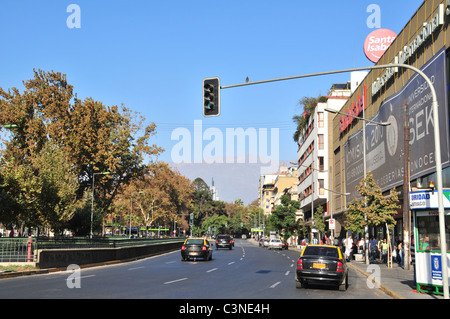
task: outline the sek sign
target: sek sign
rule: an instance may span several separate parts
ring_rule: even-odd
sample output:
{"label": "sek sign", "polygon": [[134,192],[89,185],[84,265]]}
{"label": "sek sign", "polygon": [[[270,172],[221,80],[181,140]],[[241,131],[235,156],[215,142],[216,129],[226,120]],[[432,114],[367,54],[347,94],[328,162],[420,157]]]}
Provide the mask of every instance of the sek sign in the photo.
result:
{"label": "sek sign", "polygon": [[367,58],[372,62],[377,63],[381,57],[396,38],[398,36],[394,32],[388,29],[378,29],[369,34],[365,41],[364,46],[364,51]]}

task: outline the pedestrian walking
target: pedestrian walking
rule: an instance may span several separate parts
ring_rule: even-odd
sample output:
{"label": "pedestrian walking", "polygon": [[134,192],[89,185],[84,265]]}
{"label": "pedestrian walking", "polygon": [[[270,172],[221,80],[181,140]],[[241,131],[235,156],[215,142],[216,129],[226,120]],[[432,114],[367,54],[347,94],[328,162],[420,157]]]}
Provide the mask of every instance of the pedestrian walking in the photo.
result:
{"label": "pedestrian walking", "polygon": [[383,242],[381,246],[382,252],[381,250],[382,256],[382,261],[383,263],[387,263],[388,251],[388,244],[386,240],[386,237],[384,240],[383,238]]}
{"label": "pedestrian walking", "polygon": [[403,256],[404,258],[403,249],[403,243],[400,241],[398,244],[397,249],[398,247],[398,256],[399,256],[398,260],[397,260],[402,268],[404,268],[404,263]]}
{"label": "pedestrian walking", "polygon": [[378,250],[377,245],[377,241],[373,236],[369,242],[370,255],[369,255],[371,260],[375,260],[377,256],[377,252]]}

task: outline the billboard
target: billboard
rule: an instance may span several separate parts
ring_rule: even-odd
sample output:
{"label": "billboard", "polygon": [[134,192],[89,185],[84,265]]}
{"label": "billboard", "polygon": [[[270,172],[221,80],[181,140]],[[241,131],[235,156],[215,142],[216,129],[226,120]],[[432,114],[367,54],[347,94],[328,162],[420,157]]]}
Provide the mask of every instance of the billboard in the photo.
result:
{"label": "billboard", "polygon": [[[431,91],[424,79],[416,73],[400,91],[383,101],[378,112],[371,120],[378,122],[390,122],[388,127],[370,124],[366,124],[366,170],[373,173],[376,183],[384,191],[403,184],[404,166],[403,168],[404,144],[405,102],[409,109],[410,141],[410,164],[411,180],[435,171],[435,156],[434,129]],[[444,47],[420,69],[431,79],[437,93],[439,117],[439,128],[441,132],[441,151],[443,168],[450,164],[449,148],[448,107],[447,101],[446,56]],[[344,146],[346,191],[352,194],[351,197],[359,197],[355,188],[363,177],[363,134],[361,130],[350,136]]]}

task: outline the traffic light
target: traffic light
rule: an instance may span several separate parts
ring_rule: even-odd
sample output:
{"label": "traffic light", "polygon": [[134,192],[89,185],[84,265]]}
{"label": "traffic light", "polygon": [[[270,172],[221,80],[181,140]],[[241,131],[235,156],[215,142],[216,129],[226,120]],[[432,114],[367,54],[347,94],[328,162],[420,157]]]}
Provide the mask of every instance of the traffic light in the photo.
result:
{"label": "traffic light", "polygon": [[203,80],[203,113],[205,117],[218,116],[220,115],[220,79],[217,77],[213,78],[207,78]]}

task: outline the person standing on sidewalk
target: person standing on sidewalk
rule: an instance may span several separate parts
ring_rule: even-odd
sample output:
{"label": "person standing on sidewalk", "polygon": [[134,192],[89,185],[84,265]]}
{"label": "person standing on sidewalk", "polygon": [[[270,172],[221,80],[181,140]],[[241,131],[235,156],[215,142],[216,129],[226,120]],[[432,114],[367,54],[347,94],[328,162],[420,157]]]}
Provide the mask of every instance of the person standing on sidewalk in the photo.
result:
{"label": "person standing on sidewalk", "polygon": [[386,240],[387,239],[383,239],[382,248],[382,261],[383,263],[387,263],[388,253],[388,244]]}

